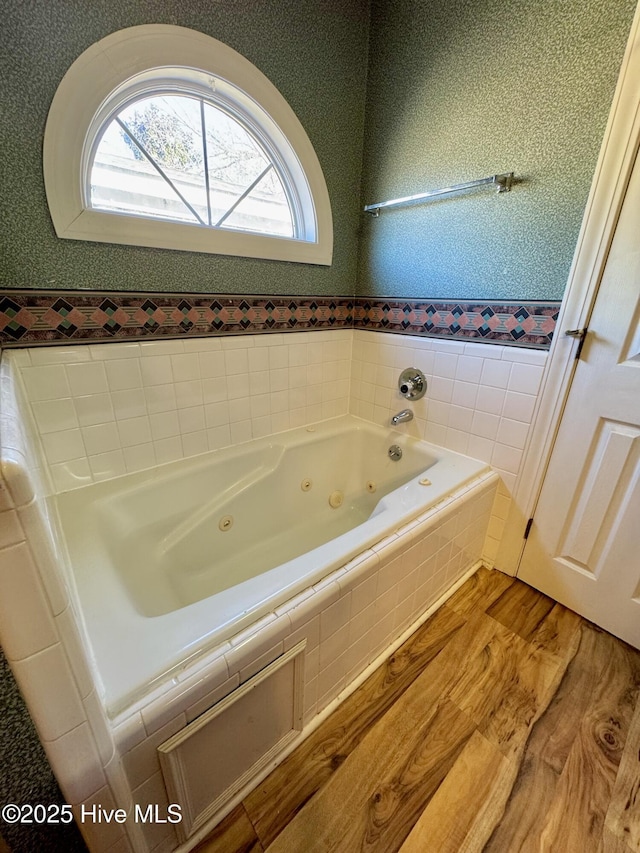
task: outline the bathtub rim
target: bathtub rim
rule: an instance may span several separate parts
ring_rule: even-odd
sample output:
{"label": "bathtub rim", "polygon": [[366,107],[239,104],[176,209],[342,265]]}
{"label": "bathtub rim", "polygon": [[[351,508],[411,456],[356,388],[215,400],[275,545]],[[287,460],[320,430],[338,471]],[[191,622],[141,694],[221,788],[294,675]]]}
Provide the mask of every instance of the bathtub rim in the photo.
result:
{"label": "bathtub rim", "polygon": [[[408,435],[399,430],[388,429],[351,415],[346,415],[258,439],[229,449],[229,454],[242,454],[248,447],[273,444],[283,435],[301,444],[310,434],[324,437],[338,434],[346,428],[355,427],[382,436],[386,429],[390,438],[427,446],[437,457],[437,461],[458,460],[471,466],[466,475],[435,500],[423,501],[389,515],[383,527],[364,545],[360,542],[305,574],[248,610],[185,645],[151,675],[147,672],[143,678],[137,677],[137,687],[114,693],[112,674],[106,676],[110,689],[105,685],[105,659],[114,664],[126,658],[126,637],[136,639],[136,630],[129,627],[116,632],[122,656],[113,650],[111,637],[101,624],[102,618],[94,619],[96,606],[87,607],[80,589],[80,580],[70,560],[67,569],[73,575],[77,606],[94,666],[94,676],[101,689],[101,699],[109,718],[115,718],[140,702],[144,705],[158,690],[162,693],[202,658],[229,650],[238,637],[250,632],[252,627],[286,608],[286,604],[307,590],[316,590],[350,563],[358,561],[395,532],[418,523],[437,513],[463,494],[477,481],[485,479],[493,473],[488,464]],[[53,497],[59,514],[63,516],[58,501],[68,495],[82,496],[88,490],[113,493],[121,484],[150,482],[165,474],[180,476],[181,472],[200,467],[203,456],[215,458],[228,450],[223,449],[186,460],[181,460],[104,482],[91,484]],[[200,618],[210,610],[211,604],[207,598],[160,617],[144,617],[137,612],[126,595],[119,595],[120,604],[115,625],[128,607],[127,617],[148,628],[152,620],[156,623],[150,630],[160,626],[160,620],[165,620],[165,627],[190,609],[192,615],[198,609]],[[326,546],[321,546],[270,571],[285,573],[295,564],[307,559]],[[384,497],[389,498],[411,486],[421,494],[428,495],[418,485],[419,475]],[[327,545],[353,535],[353,539],[361,539],[362,529],[371,519]],[[114,593],[113,577],[107,577],[107,582]],[[62,526],[67,551],[70,549]],[[109,606],[113,608],[115,600],[111,597]],[[100,595],[98,607],[104,599]]]}

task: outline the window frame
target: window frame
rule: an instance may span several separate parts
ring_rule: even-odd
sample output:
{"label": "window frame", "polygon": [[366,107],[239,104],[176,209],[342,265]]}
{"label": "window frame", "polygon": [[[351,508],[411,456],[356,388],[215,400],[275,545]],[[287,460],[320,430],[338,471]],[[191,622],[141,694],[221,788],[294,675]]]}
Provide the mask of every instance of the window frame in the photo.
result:
{"label": "window frame", "polygon": [[[43,166],[46,194],[56,234],[63,238],[325,265],[332,263],[333,229],[329,196],[320,163],[304,128],[280,92],[250,61],[224,43],[197,31],[172,25],[150,24],[117,31],[88,48],[67,71],[54,96],[46,123],[43,152]],[[273,142],[276,150],[284,159],[300,204],[301,236],[291,238],[117,213],[91,208],[87,192],[87,178],[99,132],[110,120],[119,105],[139,91],[151,91],[157,83],[166,91],[168,81],[177,95],[182,85],[185,92],[207,91],[207,78],[250,126],[257,127]]]}

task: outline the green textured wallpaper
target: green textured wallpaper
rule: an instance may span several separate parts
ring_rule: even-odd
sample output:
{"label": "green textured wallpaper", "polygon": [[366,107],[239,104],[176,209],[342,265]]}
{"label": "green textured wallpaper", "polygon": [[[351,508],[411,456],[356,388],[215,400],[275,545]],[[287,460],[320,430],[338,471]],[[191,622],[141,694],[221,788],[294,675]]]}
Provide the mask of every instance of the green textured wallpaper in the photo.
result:
{"label": "green textured wallpaper", "polygon": [[560,299],[563,294],[635,6],[632,0],[372,0],[369,75],[366,118],[363,205],[513,170],[524,181],[510,193],[498,196],[487,190],[387,212],[363,222],[357,294],[364,295],[446,298]]}
{"label": "green textured wallpaper", "polygon": [[[368,37],[368,0],[119,0],[0,0],[2,23],[0,30],[0,171],[2,186],[0,197],[0,287],[242,293],[347,295],[353,293],[356,269]],[[317,152],[329,190],[334,221],[334,260],[332,268],[63,240],[56,238],[48,213],[43,185],[41,155],[43,132],[49,105],[59,82],[69,66],[89,45],[115,30],[147,22],[166,23],[194,28],[229,44],[256,65],[278,87],[300,119]]]}

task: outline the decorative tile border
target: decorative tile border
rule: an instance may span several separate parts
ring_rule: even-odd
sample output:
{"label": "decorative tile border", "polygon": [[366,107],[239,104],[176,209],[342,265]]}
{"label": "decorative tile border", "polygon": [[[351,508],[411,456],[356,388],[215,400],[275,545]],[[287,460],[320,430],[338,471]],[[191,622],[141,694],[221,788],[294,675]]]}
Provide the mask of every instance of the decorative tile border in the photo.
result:
{"label": "decorative tile border", "polygon": [[473,339],[484,341],[548,349],[551,343],[561,303],[557,301],[507,304],[501,301],[465,302],[435,302],[424,300],[370,299],[355,299],[355,327],[404,334],[434,336],[468,340]]}
{"label": "decorative tile border", "polygon": [[348,327],[353,327],[353,300],[347,298],[250,296],[224,295],[99,293],[29,291],[15,292],[0,294],[0,343],[40,344],[49,343],[116,340],[233,334],[248,334]]}
{"label": "decorative tile border", "polygon": [[213,335],[248,334],[354,327],[395,333],[493,342],[547,349],[550,345],[560,306],[560,302],[535,302],[508,304],[496,301],[466,302],[359,298],[170,294],[93,293],[48,291],[0,291],[0,346],[11,346]]}

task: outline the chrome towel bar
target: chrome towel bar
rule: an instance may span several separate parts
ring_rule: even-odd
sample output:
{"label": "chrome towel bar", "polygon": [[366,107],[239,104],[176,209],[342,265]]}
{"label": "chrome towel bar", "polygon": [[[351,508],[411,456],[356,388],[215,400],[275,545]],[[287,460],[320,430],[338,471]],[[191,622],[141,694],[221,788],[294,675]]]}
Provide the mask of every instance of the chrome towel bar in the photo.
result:
{"label": "chrome towel bar", "polygon": [[435,197],[488,185],[497,186],[497,193],[509,192],[515,180],[514,172],[495,175],[455,185],[410,196],[390,200],[365,206],[363,210],[374,216],[378,216],[381,209],[422,202]]}

